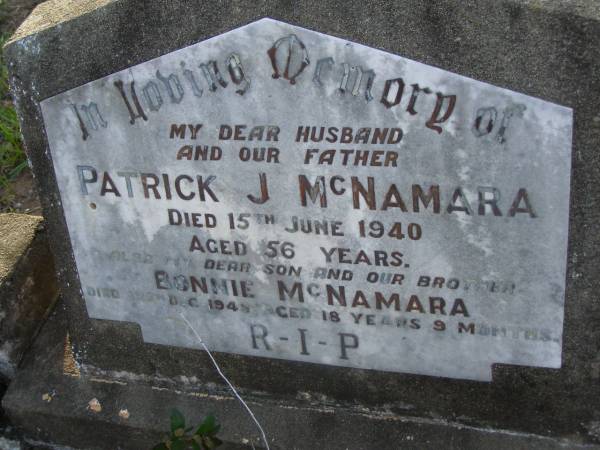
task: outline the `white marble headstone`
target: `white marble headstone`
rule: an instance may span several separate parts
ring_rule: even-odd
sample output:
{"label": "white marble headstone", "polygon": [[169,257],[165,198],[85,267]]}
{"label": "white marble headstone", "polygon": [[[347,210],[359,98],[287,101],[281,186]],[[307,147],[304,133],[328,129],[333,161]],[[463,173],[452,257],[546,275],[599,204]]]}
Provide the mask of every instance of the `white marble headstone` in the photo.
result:
{"label": "white marble headstone", "polygon": [[385,52],[270,19],[262,20],[102,78],[41,102],[52,158],[86,305],[90,317],[139,323],[146,342],[197,348],[198,343],[183,317],[192,323],[209,348],[213,351],[348,367],[491,381],[491,365],[499,363],[560,368],[568,227],[572,118],[570,109],[464,77]]}

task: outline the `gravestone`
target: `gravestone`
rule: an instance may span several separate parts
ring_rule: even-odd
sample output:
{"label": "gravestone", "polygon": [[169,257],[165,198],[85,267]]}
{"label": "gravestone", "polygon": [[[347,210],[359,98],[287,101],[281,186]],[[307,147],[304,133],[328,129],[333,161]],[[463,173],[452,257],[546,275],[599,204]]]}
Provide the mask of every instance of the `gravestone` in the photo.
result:
{"label": "gravestone", "polygon": [[[142,9],[133,1],[84,3],[79,12],[68,2],[48,2],[27,21],[5,49],[30,159],[39,185],[61,278],[66,316],[60,312],[49,323],[31,355],[50,354],[42,363],[33,356],[3,402],[16,422],[41,439],[77,446],[146,448],[174,405],[193,415],[216,410],[228,442],[241,444],[258,435],[200,347],[202,341],[252,406],[276,448],[396,448],[401,444],[435,447],[452,436],[459,448],[534,446],[586,445],[597,437],[597,347],[593,332],[595,275],[591,263],[599,242],[593,234],[597,125],[593,71],[597,64],[597,15],[580,5],[496,3],[382,4],[368,19],[331,1],[288,7],[274,3],[215,11],[190,1],[151,2]],[[50,416],[60,424],[87,423],[77,431],[41,423]],[[58,4],[63,18],[41,17]],[[102,408],[88,408],[96,399]]]}

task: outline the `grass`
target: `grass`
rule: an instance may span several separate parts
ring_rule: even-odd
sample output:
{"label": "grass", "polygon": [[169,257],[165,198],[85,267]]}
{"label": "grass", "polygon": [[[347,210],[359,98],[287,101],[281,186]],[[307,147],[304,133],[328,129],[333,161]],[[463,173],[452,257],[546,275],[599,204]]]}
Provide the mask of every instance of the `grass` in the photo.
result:
{"label": "grass", "polygon": [[[22,142],[18,120],[10,95],[8,84],[8,75],[4,57],[0,54],[0,203],[8,203],[13,196],[11,184],[14,180],[23,170],[27,168],[27,161]],[[0,48],[2,47],[8,36],[2,36],[0,39]]]}

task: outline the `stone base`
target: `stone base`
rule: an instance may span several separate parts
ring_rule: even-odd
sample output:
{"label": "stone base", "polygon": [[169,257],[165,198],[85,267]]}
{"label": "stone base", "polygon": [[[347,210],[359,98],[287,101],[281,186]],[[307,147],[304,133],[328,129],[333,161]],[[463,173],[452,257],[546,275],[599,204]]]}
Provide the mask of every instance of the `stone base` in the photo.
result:
{"label": "stone base", "polygon": [[[207,413],[213,413],[222,425],[220,436],[226,443],[224,449],[262,447],[257,429],[236,399],[223,387],[198,383],[197,389],[181,391],[154,386],[148,381],[131,380],[124,383],[122,373],[119,378],[83,376],[72,355],[63,307],[60,303],[45,325],[4,398],[3,405],[11,421],[32,441],[53,443],[81,449],[149,449],[159,442],[169,426],[170,409],[176,407],[182,411],[190,423],[197,424]],[[397,415],[390,411],[368,409],[359,406],[328,403],[326,399],[285,399],[254,392],[241,392],[263,426],[272,449],[381,449],[418,448],[479,449],[483,448],[510,449],[600,448],[575,442],[501,430],[478,428],[444,421]],[[101,409],[95,413],[89,405],[93,399],[97,399]]]}

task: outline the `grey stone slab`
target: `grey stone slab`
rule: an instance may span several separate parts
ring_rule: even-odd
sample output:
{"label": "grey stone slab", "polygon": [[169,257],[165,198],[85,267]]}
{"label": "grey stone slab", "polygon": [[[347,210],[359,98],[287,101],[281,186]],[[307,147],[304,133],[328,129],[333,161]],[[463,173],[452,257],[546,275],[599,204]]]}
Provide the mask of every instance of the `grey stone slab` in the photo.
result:
{"label": "grey stone slab", "polygon": [[48,223],[54,233],[53,250],[62,264],[60,270],[72,325],[71,335],[83,376],[109,376],[121,380],[131,377],[164,386],[180,386],[193,377],[205,383],[218,382],[205,356],[197,351],[144,343],[139,325],[89,319],[82,300],[66,223],[59,207],[60,200],[39,106],[40,101],[153,58],[196,43],[267,16],[422,62],[468,77],[574,109],[574,127],[568,257],[561,369],[530,368],[499,364],[494,367],[492,384],[316,365],[222,354],[217,357],[237,385],[255,392],[294,396],[308,387],[318,398],[352,402],[373,407],[388,405],[395,411],[422,417],[439,417],[466,425],[477,425],[593,440],[597,436],[599,363],[598,356],[597,256],[600,249],[597,207],[600,196],[597,180],[599,158],[597,148],[600,125],[597,108],[599,102],[600,26],[592,10],[583,14],[570,8],[568,2],[527,5],[519,2],[467,1],[372,3],[367,14],[362,2],[347,2],[342,7],[335,1],[305,2],[299,4],[226,2],[216,9],[213,4],[189,1],[149,2],[122,0],[11,43],[6,49],[13,86],[31,161],[36,173]]}

